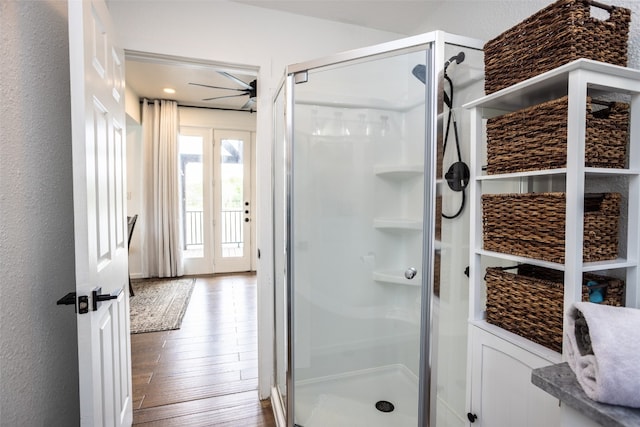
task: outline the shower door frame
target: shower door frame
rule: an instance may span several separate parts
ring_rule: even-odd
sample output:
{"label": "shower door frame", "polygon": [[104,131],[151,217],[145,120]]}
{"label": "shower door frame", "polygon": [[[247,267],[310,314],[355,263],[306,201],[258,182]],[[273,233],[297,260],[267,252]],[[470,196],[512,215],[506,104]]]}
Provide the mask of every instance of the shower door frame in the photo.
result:
{"label": "shower door frame", "polygon": [[[283,85],[285,102],[285,159],[286,171],[285,175],[286,227],[285,251],[286,273],[285,273],[287,304],[286,310],[287,334],[286,408],[275,408],[276,412],[286,414],[286,427],[294,427],[295,394],[294,389],[295,378],[293,369],[295,356],[293,349],[294,323],[293,259],[294,255],[290,249],[293,243],[292,218],[292,199],[294,180],[292,165],[293,152],[295,84],[300,80],[304,81],[307,72],[311,70],[377,56],[394,55],[423,49],[427,55],[427,84],[425,84],[425,127],[424,174],[425,178],[423,216],[423,269],[426,274],[422,274],[421,294],[420,350],[418,426],[435,426],[435,413],[431,414],[431,349],[429,336],[433,323],[432,313],[433,273],[433,239],[435,232],[435,210],[436,180],[427,178],[435,176],[437,155],[436,150],[438,131],[437,121],[438,109],[438,94],[444,90],[444,81],[445,45],[449,44],[471,49],[482,50],[484,42],[472,38],[450,34],[442,31],[434,31],[423,34],[359,49],[352,50],[326,57],[292,65],[286,67]],[[277,405],[285,404],[279,395],[270,399]],[[277,341],[274,332],[274,353]],[[278,386],[271,388],[277,394]],[[276,96],[283,86],[279,85]]]}

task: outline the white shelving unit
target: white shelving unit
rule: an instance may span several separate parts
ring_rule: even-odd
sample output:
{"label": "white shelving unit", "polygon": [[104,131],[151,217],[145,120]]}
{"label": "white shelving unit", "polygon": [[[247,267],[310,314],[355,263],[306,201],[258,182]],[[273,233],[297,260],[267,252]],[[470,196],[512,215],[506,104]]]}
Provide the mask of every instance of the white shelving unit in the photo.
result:
{"label": "white shelving unit", "polygon": [[[525,367],[533,368],[546,361],[547,364],[561,362],[562,355],[486,322],[484,302],[484,271],[487,261],[505,264],[528,263],[564,272],[564,304],[565,310],[574,302],[582,300],[582,273],[597,271],[604,275],[622,272],[626,285],[626,307],[640,307],[638,288],[640,242],[638,220],[640,214],[640,71],[589,60],[581,59],[479,99],[464,106],[472,111],[470,208],[471,222],[470,251],[470,360],[469,364],[470,380],[468,399],[472,413],[488,411],[479,394],[491,388],[484,385],[482,358],[487,345],[500,352],[508,352]],[[481,195],[491,191],[491,186],[503,182],[519,182],[521,191],[525,191],[533,182],[554,179],[565,182],[566,202],[566,218],[570,218],[565,227],[565,260],[563,264],[487,251],[483,249]],[[485,175],[480,167],[486,163],[484,146],[486,142],[483,120],[568,95],[567,163],[566,168],[493,175]],[[609,94],[624,95],[631,108],[627,169],[588,168],[584,166],[585,152],[584,146],[586,114],[585,103],[587,95],[596,97]],[[583,262],[583,205],[585,186],[604,179],[624,180],[623,202],[621,208],[621,232],[626,232],[626,236],[621,236],[620,258],[611,261]],[[515,398],[506,392],[503,404],[508,405]],[[499,346],[492,345],[486,337],[499,341]],[[535,358],[525,360],[522,351]]]}

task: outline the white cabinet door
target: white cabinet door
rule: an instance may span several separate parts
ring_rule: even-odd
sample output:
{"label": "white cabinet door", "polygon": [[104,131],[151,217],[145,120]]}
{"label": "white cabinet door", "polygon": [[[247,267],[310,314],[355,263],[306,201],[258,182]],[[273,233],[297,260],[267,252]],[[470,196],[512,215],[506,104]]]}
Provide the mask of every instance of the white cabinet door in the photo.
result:
{"label": "white cabinet door", "polygon": [[69,0],[70,83],[71,92],[75,258],[76,262],[76,294],[79,300],[77,317],[81,426],[126,426],[132,424],[132,400],[128,292],[128,262],[126,208],[124,81],[124,55],[113,44],[114,35],[107,8],[102,0],[87,1]]}
{"label": "white cabinet door", "polygon": [[551,362],[522,349],[479,328],[470,326],[472,362],[471,393],[471,413],[477,416],[476,422],[467,425],[490,427],[510,427],[514,426],[525,427],[551,427],[560,425],[560,409],[558,400],[531,383],[531,373],[532,369],[550,365]]}

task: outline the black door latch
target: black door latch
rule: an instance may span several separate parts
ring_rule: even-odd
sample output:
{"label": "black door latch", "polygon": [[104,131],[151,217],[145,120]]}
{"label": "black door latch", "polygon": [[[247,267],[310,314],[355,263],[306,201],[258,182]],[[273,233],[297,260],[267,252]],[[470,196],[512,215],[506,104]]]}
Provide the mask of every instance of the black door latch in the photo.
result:
{"label": "black door latch", "polygon": [[112,294],[101,294],[102,288],[98,287],[92,291],[92,295],[93,311],[98,311],[98,303],[104,301],[112,300],[113,299],[117,299],[122,291],[122,288],[120,288]]}
{"label": "black door latch", "polygon": [[70,292],[57,301],[57,305],[75,305],[76,303],[76,292]]}

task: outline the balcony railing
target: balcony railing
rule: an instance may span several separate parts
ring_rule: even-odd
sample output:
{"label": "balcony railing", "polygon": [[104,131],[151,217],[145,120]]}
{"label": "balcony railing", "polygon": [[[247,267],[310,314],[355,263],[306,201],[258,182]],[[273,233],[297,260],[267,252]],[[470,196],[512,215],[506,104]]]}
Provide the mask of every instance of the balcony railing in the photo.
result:
{"label": "balcony railing", "polygon": [[222,229],[221,238],[222,238],[220,243],[225,244],[236,244],[239,246],[243,241],[242,212],[242,210],[221,210],[221,231]]}
{"label": "balcony railing", "polygon": [[[227,245],[236,245],[239,247],[243,243],[242,210],[221,210],[221,238],[219,243]],[[186,211],[184,225],[184,238],[185,250],[196,246],[203,245],[203,211]]]}
{"label": "balcony railing", "polygon": [[203,211],[185,211],[184,236],[184,250],[188,249],[194,246],[198,246],[203,244]]}

